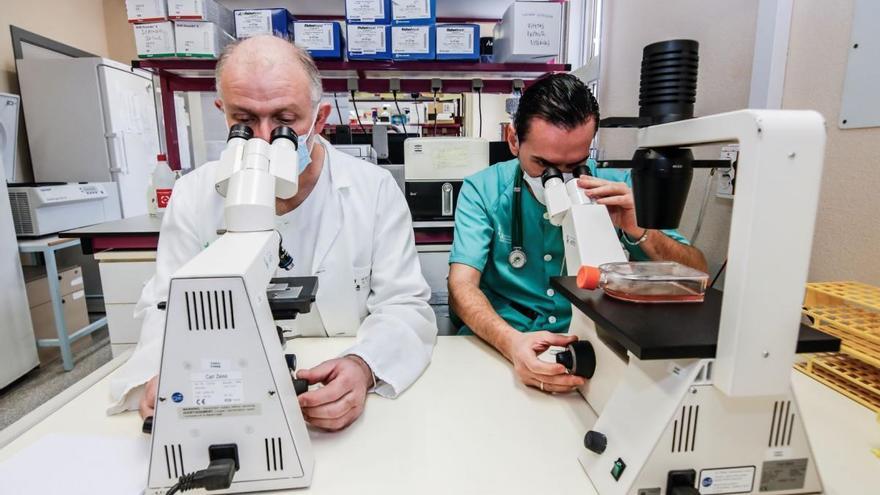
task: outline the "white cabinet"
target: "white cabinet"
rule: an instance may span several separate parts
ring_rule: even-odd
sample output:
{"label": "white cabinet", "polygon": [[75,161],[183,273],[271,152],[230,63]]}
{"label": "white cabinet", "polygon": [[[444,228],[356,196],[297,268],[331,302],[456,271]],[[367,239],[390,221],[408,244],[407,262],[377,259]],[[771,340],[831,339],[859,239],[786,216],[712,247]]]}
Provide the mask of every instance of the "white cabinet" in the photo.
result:
{"label": "white cabinet", "polygon": [[95,257],[99,262],[112,354],[115,357],[136,345],[140,335],[142,321],[134,318],[134,309],[144,287],[155,272],[155,251],[111,251],[110,252],[96,253]]}

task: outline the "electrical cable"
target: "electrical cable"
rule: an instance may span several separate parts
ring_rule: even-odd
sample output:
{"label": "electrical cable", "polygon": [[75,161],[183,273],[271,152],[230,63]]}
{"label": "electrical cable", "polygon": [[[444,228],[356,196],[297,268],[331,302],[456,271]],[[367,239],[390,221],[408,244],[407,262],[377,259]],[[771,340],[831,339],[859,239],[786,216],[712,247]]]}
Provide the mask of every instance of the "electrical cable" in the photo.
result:
{"label": "electrical cable", "polygon": [[343,119],[339,105],[337,93],[335,92],[332,94],[334,95],[334,99],[335,105],[339,119],[340,123],[340,125],[347,125],[347,122],[343,120]]}
{"label": "electrical cable", "polygon": [[482,109],[482,90],[477,90],[478,103],[479,125],[479,133],[478,137],[482,138],[482,128],[483,124]]}
{"label": "electrical cable", "polygon": [[397,96],[397,91],[392,91],[392,93],[397,112],[404,126],[404,134],[405,132],[405,127],[406,123],[404,120],[404,116],[400,108]]}
{"label": "electrical cable", "polygon": [[356,93],[353,89],[351,92],[351,99],[352,103],[355,113],[358,124],[363,134],[366,135],[366,131],[361,121],[360,115],[356,105],[356,98],[355,93]]}
{"label": "electrical cable", "polygon": [[437,135],[438,115],[439,117],[438,104],[438,92],[435,88],[433,91],[433,101],[434,105],[435,115],[433,126],[433,136],[436,137]]}
{"label": "electrical cable", "polygon": [[206,489],[210,491],[215,490],[226,489],[231,486],[236,470],[236,461],[233,459],[223,458],[211,460],[207,468],[188,474],[179,477],[177,483],[168,490],[165,495],[173,495],[179,492],[187,491],[200,488]]}
{"label": "electrical cable", "polygon": [[725,260],[713,279],[709,287],[710,289],[714,287],[720,276],[725,269],[728,260],[726,258]]}
{"label": "electrical cable", "polygon": [[707,178],[705,189],[694,232],[691,238],[691,244],[695,245],[699,236],[704,219],[706,210],[710,196],[712,183],[716,171],[713,167],[710,171]]}

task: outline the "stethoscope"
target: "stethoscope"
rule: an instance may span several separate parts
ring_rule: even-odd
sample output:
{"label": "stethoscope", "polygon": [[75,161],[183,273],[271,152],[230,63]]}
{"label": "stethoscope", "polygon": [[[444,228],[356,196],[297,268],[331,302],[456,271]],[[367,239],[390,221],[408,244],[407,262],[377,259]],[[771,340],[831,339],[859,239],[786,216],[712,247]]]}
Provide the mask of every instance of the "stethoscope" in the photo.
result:
{"label": "stethoscope", "polygon": [[[524,172],[520,166],[517,171],[514,182],[512,199],[513,203],[512,208],[511,231],[512,242],[511,249],[508,256],[508,261],[511,267],[515,269],[521,269],[527,264],[527,257],[523,248],[522,217],[522,208],[521,203]],[[549,165],[544,171],[541,177],[542,183],[546,183],[550,179],[556,177],[562,179],[563,175],[560,170]],[[582,165],[577,167],[573,171],[573,177],[576,178],[582,175],[593,175],[587,165]]]}
{"label": "stethoscope", "polygon": [[521,211],[522,207],[521,204],[523,181],[523,173],[522,169],[518,167],[513,189],[513,210],[511,226],[512,246],[508,257],[508,261],[511,266],[516,269],[520,269],[524,267],[527,261],[527,257],[523,249]]}

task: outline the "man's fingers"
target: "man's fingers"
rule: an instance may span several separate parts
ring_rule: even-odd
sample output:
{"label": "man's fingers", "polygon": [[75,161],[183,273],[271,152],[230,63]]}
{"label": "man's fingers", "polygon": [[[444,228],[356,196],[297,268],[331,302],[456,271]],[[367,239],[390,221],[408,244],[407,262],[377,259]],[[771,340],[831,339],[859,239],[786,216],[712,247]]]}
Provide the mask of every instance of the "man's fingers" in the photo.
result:
{"label": "man's fingers", "polygon": [[356,394],[351,390],[339,399],[333,402],[319,406],[303,408],[303,414],[310,419],[335,419],[342,418],[359,405]]}
{"label": "man's fingers", "polygon": [[309,424],[315,427],[329,431],[337,431],[346,427],[355,421],[360,416],[360,410],[356,408],[351,410],[341,418],[332,419],[312,418],[306,418]]}
{"label": "man's fingers", "polygon": [[584,175],[578,178],[578,186],[583,189],[588,189],[598,187],[606,184],[610,184],[611,182],[606,180],[597,178],[592,176],[586,176]]}
{"label": "man's fingers", "polygon": [[558,334],[550,332],[541,332],[540,338],[548,344],[552,346],[557,346],[564,347],[578,340],[577,336],[564,334]]}
{"label": "man's fingers", "polygon": [[535,378],[534,378],[525,383],[546,393],[569,393],[577,389],[575,386],[560,385],[548,382]]}
{"label": "man's fingers", "polygon": [[301,408],[314,407],[331,403],[339,399],[351,390],[351,386],[346,384],[343,380],[336,379],[331,381],[325,386],[305,392],[297,398]]}
{"label": "man's fingers", "polygon": [[634,203],[633,204],[633,199],[627,196],[608,196],[596,200],[596,203],[601,204],[599,205],[632,207]]}
{"label": "man's fingers", "polygon": [[581,386],[585,383],[585,379],[575,375],[563,374],[561,375],[533,375],[536,380],[556,386],[568,388]]}
{"label": "man's fingers", "polygon": [[565,374],[566,371],[565,367],[557,363],[550,363],[542,361],[535,356],[528,356],[523,361],[523,363],[530,372],[536,375],[548,375],[548,376]]}
{"label": "man's fingers", "polygon": [[139,406],[139,414],[142,420],[150,416],[154,415],[154,407],[150,405],[144,400],[142,399]]}
{"label": "man's fingers", "polygon": [[335,359],[330,361],[326,361],[312,368],[297,370],[295,374],[297,379],[304,379],[308,381],[311,386],[317,383],[327,383],[335,370],[336,363]]}

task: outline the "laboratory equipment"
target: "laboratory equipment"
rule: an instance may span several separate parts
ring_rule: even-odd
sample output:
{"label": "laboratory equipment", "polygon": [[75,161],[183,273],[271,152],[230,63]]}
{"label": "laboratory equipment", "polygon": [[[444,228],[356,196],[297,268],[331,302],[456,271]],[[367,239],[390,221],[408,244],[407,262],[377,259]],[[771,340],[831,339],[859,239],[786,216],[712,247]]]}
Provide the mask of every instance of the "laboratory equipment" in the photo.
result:
{"label": "laboratory equipment", "polygon": [[144,201],[155,158],[160,151],[152,78],[149,73],[108,59],[88,57],[57,59],[22,59],[16,61],[35,182],[112,182],[116,188],[123,218],[147,214],[147,206]]}
{"label": "laboratory equipment", "polygon": [[12,207],[15,228],[18,235],[24,237],[38,237],[85,226],[121,219],[117,188],[114,183],[22,183],[9,185],[9,196]]}
{"label": "laboratory equipment", "polygon": [[[219,493],[235,493],[304,487],[310,485],[314,463],[309,437],[296,397],[297,393],[291,372],[295,359],[286,360],[269,303],[289,300],[308,288],[272,278],[285,255],[275,228],[275,198],[289,199],[298,191],[297,135],[288,127],[278,127],[271,133],[271,144],[254,137],[249,127],[235,124],[230,131],[227,148],[222,152],[215,176],[216,189],[224,198],[225,233],[172,275],[167,302],[159,305],[167,312],[155,415],[152,424],[151,453],[147,494],[163,494],[184,476],[208,467],[217,468],[219,462],[233,460],[235,471],[230,487]],[[266,295],[272,283],[273,294]]]}
{"label": "laboratory equipment", "polygon": [[[1,180],[0,185],[0,277],[4,284],[3,295],[0,299],[0,319],[3,323],[0,327],[0,390],[35,367],[39,364],[26,290],[6,184],[6,180]],[[15,156],[15,132],[18,123],[17,100],[6,95],[0,95],[0,169],[8,170],[5,165],[8,158]],[[4,100],[13,104],[3,104]],[[15,112],[8,110],[14,106]]]}
{"label": "laboratory equipment", "polygon": [[[600,495],[755,493],[801,494],[822,492],[822,485],[790,380],[799,339],[801,303],[809,263],[825,140],[824,119],[813,111],[744,110],[692,119],[667,107],[670,117],[657,126],[653,114],[638,132],[637,145],[633,174],[638,224],[645,228],[675,228],[687,188],[683,186],[694,163],[677,148],[737,141],[740,147],[737,198],[733,206],[728,254],[728,271],[723,294],[712,293],[716,326],[675,333],[677,345],[656,341],[672,320],[683,327],[706,320],[707,305],[636,305],[598,301],[577,302],[599,320],[591,319],[575,305],[570,332],[591,344],[596,364],[594,375],[580,391],[600,418],[585,437],[579,461]],[[550,178],[545,184],[551,222],[562,225],[569,276],[583,264],[595,265],[625,260],[604,206],[573,202],[561,180]],[[638,312],[639,320],[615,327],[608,314],[624,315],[613,304],[626,304],[626,319]],[[668,43],[665,62],[690,64],[671,53],[691,43]],[[708,352],[699,351],[694,338],[717,330]],[[766,184],[787,184],[784,198]],[[672,93],[671,98],[689,99],[687,90]],[[614,311],[592,311],[603,304]],[[640,348],[661,349],[652,355]],[[679,108],[693,103],[678,100]]]}
{"label": "laboratory equipment", "polygon": [[702,302],[708,282],[708,275],[702,272],[675,262],[620,262],[603,264],[598,267],[585,265],[578,270],[577,283],[581,289],[593,290],[600,288],[609,296],[622,300],[640,303],[657,303]]}
{"label": "laboratory equipment", "polygon": [[157,216],[165,211],[170,200],[174,184],[177,178],[168,165],[165,154],[158,154],[156,160],[156,165],[150,177],[150,181],[147,196],[147,201],[148,211],[150,215]]}
{"label": "laboratory equipment", "polygon": [[4,164],[3,171],[6,182],[15,182],[14,172],[15,168],[15,148],[17,143],[18,119],[20,103],[20,96],[6,93],[0,93],[0,160]]}
{"label": "laboratory equipment", "polygon": [[456,200],[464,178],[489,166],[489,144],[487,140],[479,138],[441,137],[429,137],[425,138],[409,138],[404,143],[404,168],[406,196],[414,221],[445,221],[453,220]]}

